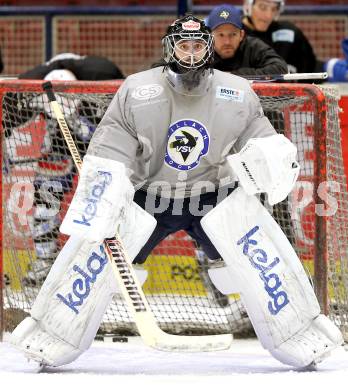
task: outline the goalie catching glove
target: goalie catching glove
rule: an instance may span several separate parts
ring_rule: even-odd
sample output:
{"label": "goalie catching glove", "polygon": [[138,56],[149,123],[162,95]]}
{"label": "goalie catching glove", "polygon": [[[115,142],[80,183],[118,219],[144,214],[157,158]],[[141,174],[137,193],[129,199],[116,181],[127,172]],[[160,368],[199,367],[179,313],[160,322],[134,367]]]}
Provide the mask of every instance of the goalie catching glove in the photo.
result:
{"label": "goalie catching glove", "polygon": [[118,230],[122,218],[131,204],[134,194],[134,188],[126,174],[126,169],[123,163],[112,160],[90,155],[86,155],[84,158],[78,185],[72,201],[60,228],[61,232],[68,235],[80,237],[92,242],[100,242],[107,238],[113,237]]}
{"label": "goalie catching glove", "polygon": [[297,147],[283,135],[278,134],[269,137],[250,139],[239,153],[227,157],[228,162],[237,176],[240,183],[247,194],[251,195],[264,192],[268,194],[268,201],[271,206],[285,199],[292,189],[298,177],[300,167],[296,160]]}

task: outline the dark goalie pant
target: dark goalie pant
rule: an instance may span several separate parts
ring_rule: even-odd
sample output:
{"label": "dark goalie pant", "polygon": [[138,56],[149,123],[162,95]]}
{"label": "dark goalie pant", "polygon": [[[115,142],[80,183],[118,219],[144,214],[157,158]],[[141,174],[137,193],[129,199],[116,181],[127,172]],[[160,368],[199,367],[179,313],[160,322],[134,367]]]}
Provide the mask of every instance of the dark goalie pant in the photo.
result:
{"label": "dark goalie pant", "polygon": [[[139,190],[135,192],[134,200],[138,205],[152,214],[157,221],[157,226],[147,242],[134,260],[134,263],[140,264],[144,262],[153,249],[164,239],[169,235],[182,230],[184,231],[196,241],[198,245],[205,253],[209,259],[214,260],[222,258],[205,233],[201,226],[200,221],[204,215],[202,211],[204,206],[210,206],[214,207],[229,194],[233,191],[234,188],[225,188],[224,190],[206,193],[198,197],[182,199],[182,202],[172,199],[166,199],[165,211],[155,212],[160,208],[163,201],[160,197],[146,193],[145,191]],[[148,204],[155,205],[155,209],[151,210],[147,209]],[[199,210],[201,213],[194,212],[194,210]],[[146,201],[147,197],[151,197]]]}

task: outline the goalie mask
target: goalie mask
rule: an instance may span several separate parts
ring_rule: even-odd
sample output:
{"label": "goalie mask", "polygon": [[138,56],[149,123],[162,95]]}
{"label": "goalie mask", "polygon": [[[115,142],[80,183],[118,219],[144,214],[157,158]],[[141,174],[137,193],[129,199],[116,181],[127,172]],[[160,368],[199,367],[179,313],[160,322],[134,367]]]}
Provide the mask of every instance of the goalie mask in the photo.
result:
{"label": "goalie mask", "polygon": [[191,95],[200,95],[204,92],[211,71],[208,69],[212,67],[214,50],[213,45],[213,39],[210,28],[206,26],[203,21],[191,15],[188,15],[175,21],[168,29],[166,34],[162,40],[163,50],[163,56],[167,73],[167,78],[172,87],[180,93]]}

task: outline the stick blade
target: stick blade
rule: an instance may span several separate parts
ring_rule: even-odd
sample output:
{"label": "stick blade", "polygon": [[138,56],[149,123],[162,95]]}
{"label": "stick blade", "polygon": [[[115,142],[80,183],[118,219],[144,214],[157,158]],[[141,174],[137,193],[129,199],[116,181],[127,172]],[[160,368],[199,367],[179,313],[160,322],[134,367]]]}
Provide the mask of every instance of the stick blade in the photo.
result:
{"label": "stick blade", "polygon": [[151,347],[162,351],[175,352],[204,352],[225,350],[230,348],[233,338],[232,334],[206,335],[203,336],[199,335],[195,336],[177,335],[170,334],[162,331],[149,313],[136,313],[138,330],[145,344]]}

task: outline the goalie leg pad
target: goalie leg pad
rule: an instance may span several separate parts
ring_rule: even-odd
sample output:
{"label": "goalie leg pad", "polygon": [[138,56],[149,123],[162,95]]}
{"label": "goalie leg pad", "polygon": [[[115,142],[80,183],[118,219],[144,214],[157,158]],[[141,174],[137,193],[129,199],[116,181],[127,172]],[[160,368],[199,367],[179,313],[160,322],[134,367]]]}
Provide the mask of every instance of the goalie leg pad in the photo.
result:
{"label": "goalie leg pad", "polygon": [[18,349],[25,354],[27,358],[34,360],[45,366],[58,366],[66,364],[76,359],[83,351],[81,351],[70,344],[52,335],[41,328],[40,323],[31,317],[26,317],[15,329],[11,336],[10,342]]}
{"label": "goalie leg pad", "polygon": [[[10,341],[14,346],[25,352],[28,357],[37,360],[46,365],[57,366],[69,363],[75,359],[91,345],[107,307],[114,293],[119,291],[106,251],[103,245],[88,242],[76,237],[70,237],[58,256],[49,273],[36,299],[31,312],[31,317],[25,319],[14,331],[11,336]],[[131,261],[150,236],[156,224],[155,219],[133,203],[134,209],[125,216],[123,223],[127,226],[121,234],[121,239],[124,238],[124,246],[131,254]],[[132,228],[134,233],[131,241],[131,234]],[[145,230],[139,232],[140,228]]]}
{"label": "goalie leg pad", "polygon": [[11,336],[10,341],[13,345],[24,351],[29,357],[39,361],[45,365],[57,366],[62,364],[66,364],[72,361],[89,347],[96,333],[103,315],[116,289],[116,285],[104,246],[93,244],[71,236],[58,256],[49,273],[33,305],[30,318],[26,318],[14,331]]}
{"label": "goalie leg pad", "polygon": [[340,330],[325,316],[321,314],[313,320],[306,329],[302,330],[284,342],[277,348],[273,350],[272,355],[282,362],[297,367],[305,367],[314,363],[320,363],[323,359],[329,355],[331,351],[344,343]]}
{"label": "goalie leg pad", "polygon": [[[204,217],[200,220],[203,228],[210,239],[224,259],[229,276],[235,287],[239,290],[256,333],[262,344],[275,357],[286,364],[301,367],[308,365],[327,352],[326,343],[316,344],[315,348],[282,350],[286,342],[314,326],[313,321],[320,315],[320,308],[316,297],[301,263],[291,245],[278,225],[260,202],[253,196],[248,196],[242,188],[238,188]],[[338,329],[328,319],[331,328],[336,328],[336,337],[331,335],[335,332],[328,331],[326,335],[335,346],[341,344],[342,338]],[[323,331],[316,329],[320,334],[324,337]]]}
{"label": "goalie leg pad", "polygon": [[230,272],[229,274],[229,269],[226,265],[221,267],[213,267],[208,269],[208,273],[211,281],[214,285],[222,294],[227,295],[235,293],[239,293],[238,288],[237,289],[235,278],[231,277]]}
{"label": "goalie leg pad", "polygon": [[156,226],[157,222],[155,218],[134,202],[132,202],[130,207],[125,209],[125,213],[121,221],[119,229],[119,234],[122,240],[123,244],[127,251],[128,257],[132,262],[137,254],[138,254],[150,237]]}

